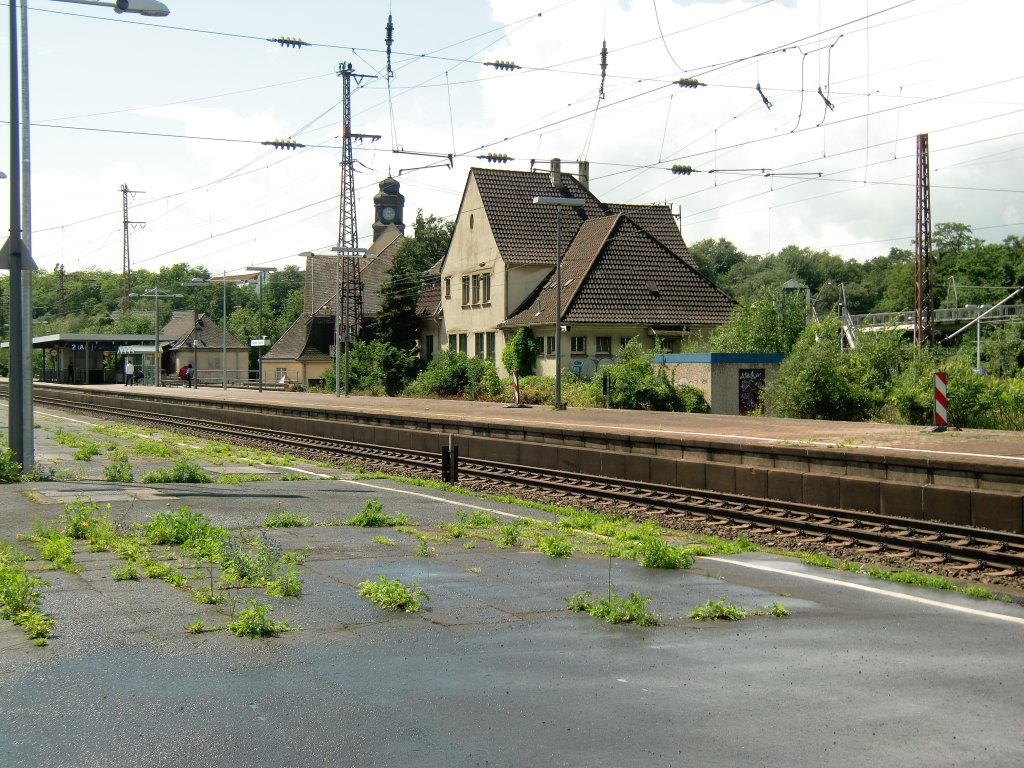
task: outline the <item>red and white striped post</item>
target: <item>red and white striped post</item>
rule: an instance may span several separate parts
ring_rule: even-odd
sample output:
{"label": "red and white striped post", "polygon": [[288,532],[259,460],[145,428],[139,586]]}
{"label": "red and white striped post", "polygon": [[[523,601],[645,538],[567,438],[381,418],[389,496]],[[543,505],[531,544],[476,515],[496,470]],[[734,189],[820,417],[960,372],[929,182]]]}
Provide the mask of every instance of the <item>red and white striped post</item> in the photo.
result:
{"label": "red and white striped post", "polygon": [[935,373],[934,380],[934,398],[933,421],[935,427],[944,429],[948,424],[947,401],[947,373],[940,371]]}

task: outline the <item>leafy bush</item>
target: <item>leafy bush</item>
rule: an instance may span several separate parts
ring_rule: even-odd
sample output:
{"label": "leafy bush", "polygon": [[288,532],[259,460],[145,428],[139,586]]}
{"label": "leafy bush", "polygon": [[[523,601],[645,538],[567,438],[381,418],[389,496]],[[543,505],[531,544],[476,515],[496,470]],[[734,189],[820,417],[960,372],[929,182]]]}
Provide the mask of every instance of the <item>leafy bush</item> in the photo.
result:
{"label": "leafy bush", "polygon": [[[612,408],[638,410],[685,411],[688,404],[699,411],[706,411],[707,407],[702,393],[694,388],[686,389],[686,395],[670,381],[664,369],[655,369],[653,350],[644,350],[638,339],[633,338],[621,349],[614,362],[600,369],[609,377],[609,390],[608,401]],[[596,376],[589,385],[593,396],[603,401],[603,376]]]}
{"label": "leafy bush", "polygon": [[212,483],[212,478],[200,467],[184,458],[176,461],[172,468],[162,468],[146,474],[142,479],[142,483]]}
{"label": "leafy bush", "polygon": [[205,516],[200,513],[191,511],[187,506],[181,506],[178,511],[164,511],[159,513],[143,526],[143,535],[148,543],[159,545],[189,545],[212,536],[222,538],[227,532],[223,529],[213,526]]}
{"label": "leafy bush", "polygon": [[420,610],[423,601],[429,599],[425,591],[418,585],[418,581],[413,581],[408,588],[398,580],[388,580],[383,575],[379,575],[376,581],[367,580],[359,583],[359,595],[368,597],[372,602],[385,609],[409,612],[415,612]]}
{"label": "leafy bush", "polygon": [[407,388],[408,393],[414,395],[429,395],[478,399],[496,398],[503,393],[504,387],[492,362],[449,350],[441,350],[430,362],[427,367]]}
{"label": "leafy bush", "polygon": [[[349,354],[349,390],[379,395],[394,396],[400,394],[420,369],[421,361],[415,350],[401,349],[380,340],[374,340],[370,342],[359,342],[353,345]],[[324,372],[321,379],[321,386],[326,391],[335,391],[334,366],[329,366]],[[344,377],[344,369],[340,372]]]}
{"label": "leafy bush", "polygon": [[391,527],[409,524],[408,518],[404,515],[391,516],[384,512],[382,503],[374,499],[367,499],[361,511],[345,522],[349,525],[363,527]]}
{"label": "leafy bush", "polygon": [[662,618],[648,609],[650,598],[632,592],[628,599],[619,597],[613,588],[609,598],[595,600],[589,591],[576,593],[566,600],[568,608],[575,612],[586,612],[595,617],[602,618],[611,623],[632,623],[643,627],[659,626]]}
{"label": "leafy bush", "polygon": [[519,328],[506,345],[502,354],[502,364],[510,376],[514,372],[518,372],[520,377],[533,375],[537,357],[541,350],[542,341],[536,338],[530,328]]}

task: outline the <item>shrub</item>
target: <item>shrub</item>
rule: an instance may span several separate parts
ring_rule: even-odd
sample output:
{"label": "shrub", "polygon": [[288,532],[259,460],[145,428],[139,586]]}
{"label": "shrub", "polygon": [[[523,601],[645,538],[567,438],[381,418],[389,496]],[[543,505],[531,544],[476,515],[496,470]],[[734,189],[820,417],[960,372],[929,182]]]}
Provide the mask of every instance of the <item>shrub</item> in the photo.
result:
{"label": "shrub", "polygon": [[212,525],[206,517],[200,513],[191,511],[187,506],[181,506],[178,511],[165,511],[159,513],[143,526],[143,535],[148,543],[158,545],[188,545],[213,535],[220,537],[225,531]]}
{"label": "shrub", "polygon": [[[608,400],[613,408],[638,410],[683,411],[686,405],[682,391],[671,382],[663,369],[655,369],[653,351],[644,349],[635,337],[621,348],[614,363],[600,369],[609,377],[609,391]],[[603,376],[596,376],[589,385],[595,397],[603,398]],[[691,392],[688,397],[690,402],[696,402],[695,395]],[[703,405],[703,394],[699,399]]]}
{"label": "shrub", "polygon": [[413,581],[408,588],[398,580],[388,580],[383,575],[379,575],[376,581],[367,580],[359,583],[359,595],[367,597],[380,607],[391,610],[413,612],[420,610],[423,601],[429,599],[425,591],[418,585],[418,581]]}
{"label": "shrub", "polygon": [[507,343],[502,354],[502,364],[511,377],[512,372],[518,372],[520,377],[533,375],[537,356],[541,349],[542,342],[535,337],[531,329],[523,327],[518,330]]}
{"label": "shrub", "polygon": [[504,387],[492,362],[473,357],[472,359],[463,353],[444,349],[433,357],[426,369],[406,388],[410,395],[432,395],[473,399],[494,398],[502,394]]}
{"label": "shrub", "polygon": [[41,613],[39,609],[42,597],[41,588],[49,584],[42,579],[29,574],[24,567],[25,558],[12,547],[0,542],[0,618],[11,621],[22,628],[37,645],[42,646],[52,634],[55,623],[54,619]]}

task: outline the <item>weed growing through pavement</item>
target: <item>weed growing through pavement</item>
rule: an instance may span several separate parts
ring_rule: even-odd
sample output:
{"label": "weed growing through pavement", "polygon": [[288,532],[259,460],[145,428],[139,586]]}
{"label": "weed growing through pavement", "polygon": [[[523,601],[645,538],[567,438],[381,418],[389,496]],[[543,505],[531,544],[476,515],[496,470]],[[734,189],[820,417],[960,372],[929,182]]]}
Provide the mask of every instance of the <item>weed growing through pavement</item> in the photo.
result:
{"label": "weed growing through pavement", "polygon": [[498,531],[497,542],[498,548],[507,548],[519,546],[522,541],[522,535],[523,521],[517,521],[510,524],[501,526]]}
{"label": "weed growing through pavement", "polygon": [[264,521],[263,526],[269,528],[306,527],[311,525],[309,517],[292,512],[282,511],[268,516]]}
{"label": "weed growing through pavement", "polygon": [[196,464],[184,458],[177,460],[171,468],[164,467],[148,473],[142,477],[141,482],[146,483],[212,483],[212,477]]}
{"label": "weed growing through pavement", "polygon": [[359,590],[359,595],[367,597],[374,603],[383,608],[390,610],[410,612],[419,611],[424,600],[430,599],[424,589],[418,586],[419,582],[414,580],[410,586],[405,586],[399,579],[389,580],[383,575],[379,575],[376,581],[367,580],[358,584]]}
{"label": "weed growing through pavement", "polygon": [[694,561],[693,556],[685,550],[669,543],[657,536],[652,536],[642,541],[636,548],[636,559],[641,566],[647,568],[670,569],[683,569],[690,568]]}
{"label": "weed growing through pavement", "polygon": [[80,447],[74,451],[73,458],[78,461],[90,461],[92,457],[100,454],[100,447],[93,443],[89,443]]}
{"label": "weed growing through pavement", "polygon": [[765,611],[770,615],[777,618],[785,617],[790,615],[790,612],[786,609],[784,605],[779,602],[775,602],[770,606],[766,606]]}
{"label": "weed growing through pavement", "polygon": [[612,588],[609,598],[595,599],[591,592],[578,592],[566,599],[567,607],[573,612],[586,612],[595,617],[602,618],[611,623],[632,623],[643,627],[659,626],[662,618],[648,609],[650,598],[632,592],[628,598],[621,598]]}
{"label": "weed growing through pavement", "polygon": [[384,535],[377,535],[372,540],[374,544],[384,546],[394,546],[395,544],[394,540]]}
{"label": "weed growing through pavement", "polygon": [[291,631],[299,628],[290,626],[288,622],[274,622],[271,615],[272,611],[269,606],[252,599],[249,603],[249,607],[238,612],[237,618],[227,624],[228,631],[239,637],[255,638],[273,636],[283,632]]}
{"label": "weed growing through pavement", "polygon": [[344,523],[348,525],[362,527],[391,527],[409,525],[409,519],[403,514],[393,516],[384,512],[382,503],[372,498],[366,500],[361,511]]}
{"label": "weed growing through pavement", "polygon": [[124,483],[132,483],[134,478],[131,466],[127,458],[123,456],[117,456],[104,470],[104,479],[109,482]]}
{"label": "weed growing through pavement", "polygon": [[37,522],[34,533],[33,540],[39,549],[41,558],[49,562],[53,568],[72,573],[78,572],[82,569],[73,561],[73,539],[55,528],[45,526],[41,523]]}
{"label": "weed growing through pavement", "polygon": [[12,452],[9,448],[5,448],[0,453],[0,483],[5,484],[16,483],[22,481],[22,469],[21,464],[14,460]]}
{"label": "weed growing through pavement", "polygon": [[267,481],[270,479],[267,475],[260,473],[250,473],[244,474],[231,473],[221,475],[217,481],[219,484],[239,484],[251,482],[256,482]]}
{"label": "weed growing through pavement", "polygon": [[571,557],[573,550],[573,545],[571,540],[564,536],[555,534],[544,538],[538,543],[538,547],[543,553],[552,558],[566,558]]}
{"label": "weed growing through pavement", "polygon": [[121,581],[126,581],[128,580],[135,581],[139,579],[139,573],[137,567],[132,563],[125,563],[121,566],[113,566],[111,572],[114,580]]}
{"label": "weed growing through pavement", "polygon": [[697,605],[687,616],[696,620],[741,620],[747,616],[747,612],[731,603],[726,603],[724,597],[716,601],[708,600],[703,604]]}
{"label": "weed growing through pavement", "polygon": [[54,619],[41,613],[42,588],[48,586],[48,582],[27,572],[24,565],[27,559],[12,546],[0,541],[0,619],[9,620],[21,627],[38,646],[43,646],[52,634],[55,623]]}

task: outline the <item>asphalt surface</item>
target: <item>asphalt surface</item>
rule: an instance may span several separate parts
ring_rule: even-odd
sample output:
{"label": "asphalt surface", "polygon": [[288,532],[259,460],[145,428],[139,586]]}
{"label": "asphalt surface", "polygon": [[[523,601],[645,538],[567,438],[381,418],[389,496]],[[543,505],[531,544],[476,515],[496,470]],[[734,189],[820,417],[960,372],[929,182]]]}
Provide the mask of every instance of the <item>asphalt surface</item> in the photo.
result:
{"label": "asphalt surface", "polygon": [[[1020,662],[1024,607],[884,583],[855,574],[815,569],[784,557],[759,554],[700,559],[690,571],[659,571],[611,560],[611,581],[619,593],[642,592],[665,621],[662,627],[617,626],[566,610],[565,597],[584,589],[604,596],[609,584],[609,559],[577,554],[567,560],[460,539],[436,543],[436,557],[418,557],[415,535],[342,526],[271,530],[286,549],[309,547],[302,598],[265,598],[275,616],[303,629],[256,641],[220,631],[191,636],[183,628],[200,617],[207,625],[226,622],[225,607],[196,605],[189,595],[157,580],[114,581],[115,554],[76,550],[81,573],[48,572],[43,609],[57,619],[56,635],[39,649],[14,624],[0,622],[0,767],[121,766],[812,766],[1019,766],[1024,758],[1024,666]],[[183,504],[232,529],[256,529],[271,511],[292,511],[322,521],[353,515],[370,497],[426,526],[453,520],[468,508],[523,515],[522,508],[345,475],[339,479],[196,486],[120,486],[95,480],[0,486],[0,539],[10,543],[61,512],[60,500],[77,496],[110,500],[112,517],[135,521]],[[357,594],[357,583],[381,575],[421,584],[431,598],[419,614],[386,613]],[[751,616],[740,622],[697,622],[685,616],[696,604],[721,597],[751,611],[781,601],[789,617]],[[71,459],[40,430],[39,455],[71,467]],[[101,466],[97,457],[81,475],[95,475]],[[395,546],[373,543],[384,532]],[[34,550],[24,539],[15,542],[26,554]]]}

